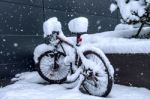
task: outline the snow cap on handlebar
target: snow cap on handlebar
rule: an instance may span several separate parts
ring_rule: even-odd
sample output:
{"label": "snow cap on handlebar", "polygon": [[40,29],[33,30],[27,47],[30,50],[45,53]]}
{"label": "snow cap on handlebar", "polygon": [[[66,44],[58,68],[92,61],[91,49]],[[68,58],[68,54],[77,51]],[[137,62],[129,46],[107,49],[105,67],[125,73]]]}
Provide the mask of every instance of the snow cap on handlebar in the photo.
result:
{"label": "snow cap on handlebar", "polygon": [[54,32],[52,31],[62,32],[62,28],[61,24],[56,17],[51,17],[53,18],[50,18],[43,23],[43,25],[44,37],[48,37],[47,36],[52,34]]}
{"label": "snow cap on handlebar", "polygon": [[73,33],[83,33],[87,32],[88,28],[88,19],[84,17],[77,17],[79,18],[72,19],[68,24],[69,30]]}

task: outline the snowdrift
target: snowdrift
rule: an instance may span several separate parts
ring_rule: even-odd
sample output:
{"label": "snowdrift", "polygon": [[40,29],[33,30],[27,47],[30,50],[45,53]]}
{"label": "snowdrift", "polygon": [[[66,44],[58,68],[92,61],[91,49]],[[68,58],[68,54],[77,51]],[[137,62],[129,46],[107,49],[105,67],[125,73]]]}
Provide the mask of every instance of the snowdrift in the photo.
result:
{"label": "snowdrift", "polygon": [[[72,89],[67,89],[62,85],[49,85],[37,84],[43,82],[44,82],[42,78],[40,78],[37,72],[27,72],[25,73],[24,73],[16,75],[16,78],[13,79],[13,81],[18,81],[14,83],[14,84],[6,86],[7,87],[0,88],[0,99],[72,99],[106,99],[106,98],[87,95],[79,92],[78,90]],[[111,93],[110,94],[107,98],[108,98],[111,99],[148,99],[150,98],[150,91],[144,88],[129,87],[120,85],[114,85],[114,86]]]}

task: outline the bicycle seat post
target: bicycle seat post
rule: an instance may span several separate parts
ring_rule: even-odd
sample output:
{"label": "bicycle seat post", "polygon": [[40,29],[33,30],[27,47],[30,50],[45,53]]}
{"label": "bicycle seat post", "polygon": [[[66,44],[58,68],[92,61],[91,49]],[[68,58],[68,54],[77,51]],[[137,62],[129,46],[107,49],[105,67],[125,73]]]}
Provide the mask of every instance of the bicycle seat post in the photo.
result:
{"label": "bicycle seat post", "polygon": [[[81,44],[82,38],[81,37],[81,33],[75,33],[76,35],[76,46],[80,46]],[[77,65],[78,67],[78,64],[79,58],[77,53],[76,51],[75,58],[75,65]]]}
{"label": "bicycle seat post", "polygon": [[81,37],[81,33],[77,33],[76,38],[76,46],[80,46],[81,44],[82,38]]}

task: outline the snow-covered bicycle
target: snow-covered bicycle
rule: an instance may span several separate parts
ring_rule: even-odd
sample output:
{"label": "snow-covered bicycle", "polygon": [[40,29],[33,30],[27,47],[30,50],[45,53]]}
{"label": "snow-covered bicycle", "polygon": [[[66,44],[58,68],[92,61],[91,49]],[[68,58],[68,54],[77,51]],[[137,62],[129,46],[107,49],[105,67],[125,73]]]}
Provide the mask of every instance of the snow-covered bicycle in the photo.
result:
{"label": "snow-covered bicycle", "polygon": [[53,17],[46,21],[43,25],[44,32],[44,36],[47,38],[48,42],[47,44],[42,44],[36,47],[34,53],[34,59],[36,64],[38,68],[38,71],[41,77],[46,80],[52,84],[61,84],[63,83],[68,84],[73,83],[77,81],[78,83],[76,86],[79,90],[85,93],[87,93],[91,95],[100,96],[107,96],[110,92],[112,88],[113,83],[113,79],[114,69],[105,55],[101,50],[96,48],[91,45],[82,45],[81,43],[82,41],[81,34],[87,32],[88,25],[88,21],[86,18],[82,17],[76,18],[70,21],[69,24],[69,28],[71,32],[76,33],[76,43],[73,42],[73,38],[68,39],[68,38],[63,35],[60,22],[58,21],[56,17]]}

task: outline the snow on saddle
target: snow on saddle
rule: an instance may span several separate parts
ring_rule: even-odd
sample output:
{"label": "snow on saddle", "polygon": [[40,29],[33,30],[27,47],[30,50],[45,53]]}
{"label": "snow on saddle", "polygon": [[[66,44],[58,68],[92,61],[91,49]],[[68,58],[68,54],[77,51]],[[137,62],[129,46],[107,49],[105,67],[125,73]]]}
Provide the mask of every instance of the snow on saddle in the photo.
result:
{"label": "snow on saddle", "polygon": [[88,28],[88,19],[84,17],[77,17],[79,18],[75,18],[71,20],[68,24],[69,30],[73,33],[77,33],[82,34],[87,32]]}

